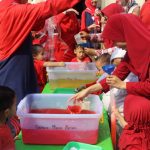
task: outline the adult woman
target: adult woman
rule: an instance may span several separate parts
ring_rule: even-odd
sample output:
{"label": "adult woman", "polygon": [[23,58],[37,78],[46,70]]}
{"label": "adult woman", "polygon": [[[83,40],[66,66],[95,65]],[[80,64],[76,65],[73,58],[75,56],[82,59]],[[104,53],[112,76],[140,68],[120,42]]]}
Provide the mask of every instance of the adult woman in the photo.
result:
{"label": "adult woman", "polygon": [[[113,75],[108,76],[106,80],[101,81],[100,84],[96,84],[84,90],[72,97],[73,99],[80,100],[82,99],[90,93],[100,90],[107,92],[108,88],[108,85],[120,89],[127,89],[127,95],[125,99],[124,108],[124,114],[127,124],[123,130],[119,143],[120,150],[129,150],[133,149],[140,150],[150,150],[150,57],[150,53],[149,49],[150,45],[150,34],[137,16],[128,14],[120,15],[116,15],[109,19],[103,33],[103,38],[108,38],[117,44],[124,43],[126,42],[127,49],[127,53],[124,60],[120,64],[113,74]],[[139,77],[139,82],[123,82],[124,78],[131,72],[132,72]]]}
{"label": "adult woman", "polygon": [[104,17],[110,18],[111,16],[119,13],[123,13],[124,12],[124,8],[119,4],[113,3],[103,8],[101,11]]}
{"label": "adult woman", "polygon": [[86,0],[85,3],[85,4],[87,8],[82,12],[81,21],[81,30],[91,30],[97,27],[96,24],[99,25],[95,22],[97,22],[96,16],[99,16],[100,14],[100,12],[98,11],[96,11],[97,5],[98,0]]}
{"label": "adult woman", "polygon": [[46,19],[53,15],[55,15],[79,2],[79,0],[74,0],[70,2],[69,0],[52,0],[54,1],[49,0],[45,2],[37,4],[22,4],[27,2],[27,0],[2,0],[0,3],[0,60],[0,85],[4,85],[9,87],[16,91],[17,97],[17,103],[27,94],[37,92],[37,85],[34,71],[33,66],[33,60],[31,52],[31,42],[32,44],[30,33],[31,30],[38,30],[43,27],[45,20]]}

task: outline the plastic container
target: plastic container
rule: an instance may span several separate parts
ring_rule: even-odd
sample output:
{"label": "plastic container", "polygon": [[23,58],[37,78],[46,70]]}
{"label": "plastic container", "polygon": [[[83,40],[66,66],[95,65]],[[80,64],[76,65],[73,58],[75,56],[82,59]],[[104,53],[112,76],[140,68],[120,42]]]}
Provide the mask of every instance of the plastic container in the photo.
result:
{"label": "plastic container", "polygon": [[69,142],[64,148],[63,150],[103,150],[102,147],[88,144],[77,142]]}
{"label": "plastic container", "polygon": [[76,62],[78,63],[72,62],[67,62],[69,63],[64,63],[66,64],[65,67],[47,67],[47,71],[50,85],[51,89],[55,89],[59,87],[60,88],[76,88],[82,85],[92,82],[96,81],[97,78],[96,75],[97,70],[94,63],[82,63]]}
{"label": "plastic container", "polygon": [[102,102],[100,101],[98,96],[94,95],[89,95],[86,99],[86,101],[89,101],[89,110],[95,112],[95,114],[40,114],[30,113],[31,110],[36,109],[49,109],[53,108],[60,109],[66,109],[68,105],[68,99],[74,94],[31,94],[27,96],[19,103],[17,110],[17,115],[19,116],[21,125],[22,131],[23,142],[27,144],[65,144],[71,141],[75,141],[87,143],[91,144],[95,144],[96,143],[98,138],[98,134],[99,118],[101,117],[102,113]]}

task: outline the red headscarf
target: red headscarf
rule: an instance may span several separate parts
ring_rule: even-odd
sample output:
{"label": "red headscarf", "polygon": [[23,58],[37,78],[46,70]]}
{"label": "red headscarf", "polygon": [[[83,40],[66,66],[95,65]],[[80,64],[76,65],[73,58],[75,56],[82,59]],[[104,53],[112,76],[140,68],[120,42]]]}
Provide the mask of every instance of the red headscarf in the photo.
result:
{"label": "red headscarf", "polygon": [[140,12],[140,17],[142,21],[150,31],[150,0],[149,0],[144,3]]}
{"label": "red headscarf", "polygon": [[[124,12],[124,8],[119,4],[113,3],[107,6],[103,9],[100,11],[105,14],[104,15],[108,17],[109,18],[113,15],[117,14],[122,13]],[[105,48],[109,48],[113,46],[113,42],[111,40],[105,39],[104,43],[105,47]]]}
{"label": "red headscarf", "polygon": [[85,3],[86,7],[87,7],[85,11],[91,13],[89,14],[94,15],[96,7],[95,8],[92,4],[92,0],[86,0]]}
{"label": "red headscarf", "polygon": [[48,0],[45,2],[41,3],[32,5],[30,4],[18,4],[17,1],[13,0],[4,0],[0,2],[0,60],[3,60],[7,58],[13,54],[23,42],[29,34],[31,30],[37,29],[39,25],[43,24],[44,20],[53,15],[55,15],[63,11],[64,10],[74,6],[76,3],[80,1],[81,0],[72,0],[71,2],[68,0],[56,0],[50,1],[52,0]]}
{"label": "red headscarf", "polygon": [[105,14],[104,15],[108,17],[108,18],[112,16],[113,15],[120,13],[123,13],[124,12],[124,8],[119,4],[115,3],[113,3],[107,6],[103,9],[100,11]]}
{"label": "red headscarf", "polygon": [[77,34],[80,30],[80,25],[77,18],[76,14],[73,12],[71,12],[67,14],[66,15],[62,13],[54,17],[55,19],[55,23],[56,21],[57,26],[59,26],[61,30],[61,37],[64,42],[70,47],[70,49],[74,50],[76,42],[75,43],[74,35]]}
{"label": "red headscarf", "polygon": [[128,63],[128,68],[129,68],[131,72],[135,73],[139,78],[143,82],[146,78],[148,74],[148,70],[150,65],[150,49],[149,51],[150,45],[150,34],[146,28],[143,25],[141,21],[137,16],[130,14],[118,14],[113,16],[108,20],[108,21],[104,29],[102,36],[104,39],[106,38],[116,42],[124,42],[124,40],[127,44],[127,53],[125,61]]}

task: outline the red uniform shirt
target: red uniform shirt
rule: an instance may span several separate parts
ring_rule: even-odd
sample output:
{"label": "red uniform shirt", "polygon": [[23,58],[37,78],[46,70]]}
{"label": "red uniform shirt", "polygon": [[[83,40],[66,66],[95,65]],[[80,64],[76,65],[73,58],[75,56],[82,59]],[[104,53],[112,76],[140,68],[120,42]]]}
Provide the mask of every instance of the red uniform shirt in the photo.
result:
{"label": "red uniform shirt", "polygon": [[40,60],[38,60],[34,59],[34,65],[37,78],[38,85],[40,89],[40,91],[41,93],[45,85],[47,80],[46,75],[46,70],[44,66],[42,65],[44,65],[44,61]]}
{"label": "red uniform shirt", "polygon": [[1,125],[0,128],[0,150],[15,150],[15,147],[13,138],[11,134],[10,130],[7,125]]}

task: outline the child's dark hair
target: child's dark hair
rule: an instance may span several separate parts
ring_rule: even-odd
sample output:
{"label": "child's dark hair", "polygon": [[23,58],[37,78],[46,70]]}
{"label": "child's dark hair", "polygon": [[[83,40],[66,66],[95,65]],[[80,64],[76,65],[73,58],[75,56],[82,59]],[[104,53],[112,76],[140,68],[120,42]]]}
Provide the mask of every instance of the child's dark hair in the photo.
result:
{"label": "child's dark hair", "polygon": [[84,49],[84,47],[82,45],[78,44],[75,46],[75,49],[80,48]]}
{"label": "child's dark hair", "polygon": [[33,56],[37,56],[41,50],[42,48],[43,50],[43,46],[38,44],[34,44],[32,47],[32,54]]}
{"label": "child's dark hair", "polygon": [[14,102],[15,95],[16,95],[14,91],[8,87],[4,86],[0,86],[0,113],[3,113],[6,109],[11,108]]}
{"label": "child's dark hair", "polygon": [[110,64],[110,59],[111,55],[107,53],[105,53],[101,55],[96,58],[95,61],[102,61],[105,65]]}

